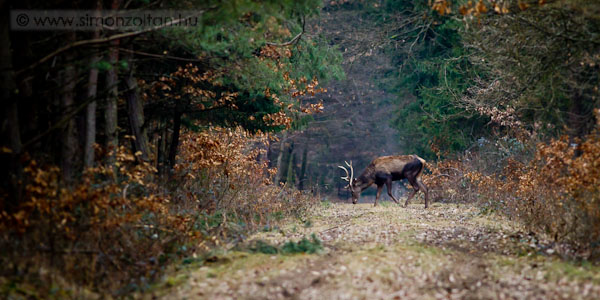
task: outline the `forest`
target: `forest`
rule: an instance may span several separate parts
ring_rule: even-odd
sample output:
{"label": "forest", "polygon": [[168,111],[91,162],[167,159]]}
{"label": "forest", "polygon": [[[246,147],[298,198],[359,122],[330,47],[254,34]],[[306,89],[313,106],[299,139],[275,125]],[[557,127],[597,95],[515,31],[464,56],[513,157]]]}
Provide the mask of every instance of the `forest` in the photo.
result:
{"label": "forest", "polygon": [[[0,0],[0,87],[3,106],[0,133],[0,298],[13,299],[287,299],[595,299],[600,293],[600,2],[587,0],[142,0],[22,1]],[[395,182],[380,200],[376,185],[363,191],[358,204],[352,204],[355,192],[339,167],[351,162],[356,179],[376,157],[413,154],[426,161],[418,174],[425,186],[412,185],[411,178]]]}

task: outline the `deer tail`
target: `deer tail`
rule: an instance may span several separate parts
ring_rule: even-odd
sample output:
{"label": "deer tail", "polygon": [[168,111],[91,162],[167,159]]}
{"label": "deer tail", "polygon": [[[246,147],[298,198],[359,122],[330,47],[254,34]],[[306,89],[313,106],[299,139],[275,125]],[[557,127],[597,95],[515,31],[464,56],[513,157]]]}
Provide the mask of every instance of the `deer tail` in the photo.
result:
{"label": "deer tail", "polygon": [[425,167],[426,161],[420,157],[416,155],[415,154],[415,158],[419,160],[421,163],[422,164],[421,169],[417,175],[416,178],[420,178],[421,175]]}

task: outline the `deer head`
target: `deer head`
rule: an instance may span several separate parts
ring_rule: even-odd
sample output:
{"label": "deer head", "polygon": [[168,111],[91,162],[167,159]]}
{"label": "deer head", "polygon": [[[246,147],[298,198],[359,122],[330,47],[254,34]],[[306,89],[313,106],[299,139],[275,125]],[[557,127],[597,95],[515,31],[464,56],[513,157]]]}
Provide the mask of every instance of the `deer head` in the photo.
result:
{"label": "deer head", "polygon": [[354,173],[352,165],[352,160],[349,164],[346,160],[345,163],[350,169],[350,173],[345,167],[340,165],[341,166],[337,166],[342,169],[346,172],[346,176],[340,178],[348,182],[348,185],[344,188],[348,188],[351,191],[352,195],[352,200],[353,204],[356,204],[360,195],[360,188],[354,187],[356,180],[354,177]]}

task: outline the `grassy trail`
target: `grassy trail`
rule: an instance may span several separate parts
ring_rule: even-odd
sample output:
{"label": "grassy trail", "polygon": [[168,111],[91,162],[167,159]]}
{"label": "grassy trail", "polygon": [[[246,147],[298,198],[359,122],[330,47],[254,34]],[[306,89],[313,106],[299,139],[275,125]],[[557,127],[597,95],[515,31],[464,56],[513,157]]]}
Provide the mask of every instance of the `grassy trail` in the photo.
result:
{"label": "grassy trail", "polygon": [[557,247],[522,232],[510,222],[496,217],[481,215],[477,209],[461,205],[436,203],[428,210],[417,204],[404,208],[385,202],[375,209],[371,204],[326,204],[318,208],[306,224],[288,222],[277,231],[261,232],[249,237],[250,241],[260,239],[278,245],[290,240],[297,240],[315,233],[323,242],[323,251],[315,254],[276,255],[231,251],[225,252],[214,262],[179,273],[169,280],[176,286],[159,295],[166,299],[414,299],[597,299],[600,295],[600,267],[580,262],[567,262],[557,257]]}

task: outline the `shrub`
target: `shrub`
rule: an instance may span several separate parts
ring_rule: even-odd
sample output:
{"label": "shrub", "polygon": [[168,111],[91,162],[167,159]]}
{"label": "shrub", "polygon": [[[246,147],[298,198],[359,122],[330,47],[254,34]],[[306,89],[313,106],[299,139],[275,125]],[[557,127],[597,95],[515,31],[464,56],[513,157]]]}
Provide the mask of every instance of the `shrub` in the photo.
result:
{"label": "shrub", "polygon": [[[180,148],[180,156],[186,159],[179,159],[179,163],[175,167],[175,174],[172,188],[177,191],[177,202],[183,206],[192,205],[210,213],[218,211],[226,211],[253,229],[275,216],[282,215],[293,215],[300,216],[312,205],[316,203],[314,197],[296,190],[276,186],[272,184],[272,178],[277,172],[275,168],[269,169],[265,158],[268,141],[268,135],[259,133],[251,136],[241,128],[231,129],[215,127],[203,132],[197,133],[189,131],[182,134],[182,144]],[[228,216],[223,214],[224,219]],[[255,146],[250,148],[249,144]]]}
{"label": "shrub", "polygon": [[582,254],[589,257],[597,257],[600,253],[600,110],[596,110],[598,124],[593,132],[582,139],[570,139],[567,135],[544,143],[538,143],[531,158],[527,159],[529,151],[527,145],[513,140],[506,140],[507,144],[519,147],[507,147],[499,142],[495,143],[496,149],[481,147],[479,152],[468,152],[453,160],[446,160],[428,164],[431,173],[424,175],[424,180],[431,192],[434,201],[461,202],[477,203],[484,211],[495,211],[520,221],[531,231],[544,234],[558,242],[568,243]]}
{"label": "shrub", "polygon": [[474,201],[472,191],[473,187],[464,175],[464,165],[462,161],[458,160],[451,160],[450,159],[432,163],[428,163],[427,167],[431,172],[423,174],[423,180],[428,187],[430,196],[433,202],[470,202]]}
{"label": "shrub", "polygon": [[[129,288],[140,288],[139,284],[155,277],[157,268],[166,260],[160,260],[166,249],[173,249],[189,240],[183,232],[187,226],[181,216],[167,213],[169,199],[151,192],[157,189],[152,183],[154,168],[146,162],[136,162],[136,157],[121,146],[116,155],[118,170],[103,165],[86,170],[77,184],[67,187],[60,183],[59,168],[52,166],[42,166],[32,159],[24,170],[27,176],[24,199],[13,212],[3,211],[0,218],[0,231],[2,239],[0,243],[2,264],[14,275],[21,275],[38,284],[41,291],[58,281],[69,282],[94,289],[114,289],[130,284]],[[131,277],[142,280],[129,281]]]}
{"label": "shrub", "polygon": [[272,185],[270,179],[275,170],[266,169],[266,163],[256,159],[260,153],[257,146],[266,141],[265,135],[251,135],[240,129],[213,128],[203,132],[185,132],[177,165],[167,185],[158,184],[157,170],[124,147],[117,149],[117,169],[100,163],[96,168],[88,169],[74,185],[66,186],[60,182],[60,169],[31,160],[25,170],[27,176],[24,199],[16,209],[0,211],[0,262],[4,267],[0,279],[0,296],[14,296],[23,293],[22,285],[47,296],[58,288],[62,297],[83,297],[86,289],[97,293],[121,296],[147,287],[174,260],[203,253],[234,240],[242,239],[245,233],[268,223],[273,223],[285,216],[302,215],[317,200],[300,192]]}
{"label": "shrub", "polygon": [[570,143],[568,135],[545,143],[538,143],[534,158],[525,164],[508,157],[502,171],[490,175],[463,166],[465,175],[476,188],[474,190],[480,202],[501,211],[507,215],[521,220],[530,230],[546,234],[557,241],[569,243],[584,253],[588,253],[592,256],[600,255],[600,118],[597,118],[598,122],[596,129],[582,140],[575,139]]}

